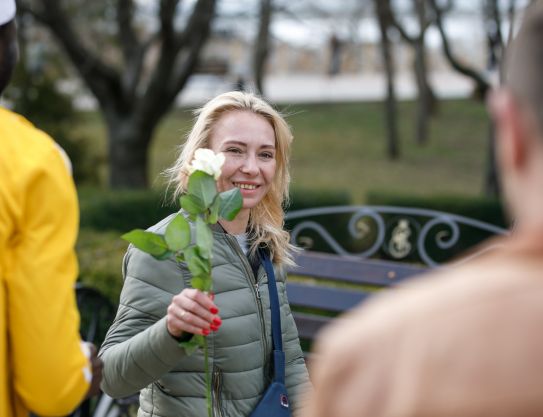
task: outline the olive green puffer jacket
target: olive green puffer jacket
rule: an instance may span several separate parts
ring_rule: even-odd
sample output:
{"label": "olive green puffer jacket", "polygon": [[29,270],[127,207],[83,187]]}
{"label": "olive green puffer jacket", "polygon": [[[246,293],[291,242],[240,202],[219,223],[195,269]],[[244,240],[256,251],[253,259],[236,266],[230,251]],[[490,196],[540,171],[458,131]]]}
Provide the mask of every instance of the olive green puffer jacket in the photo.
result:
{"label": "olive green puffer jacket", "polygon": [[[190,284],[190,273],[184,264],[169,260],[159,261],[131,246],[126,254],[123,267],[124,283],[116,317],[101,348],[100,355],[104,362],[103,391],[113,397],[123,397],[140,391],[140,417],[165,416],[206,417],[204,362],[201,349],[188,356],[167,331],[165,316],[172,297]],[[271,380],[271,334],[270,307],[266,273],[261,265],[256,280],[248,261],[234,237],[215,229],[212,273],[214,282],[215,302],[219,308],[222,325],[218,332],[208,335],[214,417],[247,417],[257,404]],[[291,407],[294,411],[299,404],[301,392],[311,388],[296,329],[287,299],[284,274],[275,270],[280,304],[284,350],[286,357],[286,383]],[[171,215],[150,229],[161,234],[175,215]]]}

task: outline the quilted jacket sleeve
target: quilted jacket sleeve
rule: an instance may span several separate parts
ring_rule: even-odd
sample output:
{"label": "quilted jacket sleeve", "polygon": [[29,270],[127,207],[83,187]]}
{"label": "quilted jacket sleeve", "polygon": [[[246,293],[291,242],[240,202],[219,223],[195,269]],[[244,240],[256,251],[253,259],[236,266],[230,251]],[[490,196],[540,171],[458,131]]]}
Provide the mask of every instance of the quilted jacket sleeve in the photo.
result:
{"label": "quilted jacket sleeve", "polygon": [[165,315],[167,308],[174,294],[178,293],[183,289],[182,273],[175,261],[157,261],[151,256],[131,247],[126,254],[123,267],[124,283],[116,317],[101,348],[100,355],[104,362],[104,373],[101,389],[112,397],[122,397],[136,393],[171,370],[185,355],[184,350],[179,347],[178,342],[167,332]]}

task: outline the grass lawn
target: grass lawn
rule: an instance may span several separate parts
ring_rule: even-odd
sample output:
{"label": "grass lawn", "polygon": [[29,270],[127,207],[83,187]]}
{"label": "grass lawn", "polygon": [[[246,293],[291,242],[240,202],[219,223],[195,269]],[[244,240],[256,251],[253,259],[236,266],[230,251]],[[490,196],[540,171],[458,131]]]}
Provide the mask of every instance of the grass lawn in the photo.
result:
{"label": "grass lawn", "polygon": [[[481,103],[465,100],[441,101],[439,115],[431,121],[429,144],[423,147],[415,145],[414,132],[414,102],[402,102],[399,109],[400,117],[399,125],[402,157],[396,161],[388,161],[385,155],[385,138],[383,105],[379,103],[350,103],[277,106],[285,114],[294,131],[294,139],[291,167],[294,187],[314,189],[340,189],[349,191],[355,203],[363,203],[367,190],[383,190],[415,195],[454,194],[473,196],[481,194],[486,156],[486,144],[488,121],[486,110]],[[175,148],[182,142],[192,123],[192,109],[178,109],[171,112],[160,124],[150,150],[150,182],[156,187],[161,185],[157,174],[172,163],[176,154]],[[96,138],[95,151],[105,154],[105,131],[98,115],[89,113],[78,127],[86,131],[90,137]]]}

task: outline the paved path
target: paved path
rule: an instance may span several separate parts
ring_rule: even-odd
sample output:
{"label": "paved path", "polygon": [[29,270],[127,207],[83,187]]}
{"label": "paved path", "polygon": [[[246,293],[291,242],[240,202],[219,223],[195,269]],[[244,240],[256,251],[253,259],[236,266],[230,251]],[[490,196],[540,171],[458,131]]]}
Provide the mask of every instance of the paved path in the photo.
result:
{"label": "paved path", "polygon": [[[288,103],[297,103],[381,100],[385,97],[386,86],[384,77],[376,75],[365,76],[347,75],[332,77],[327,77],[312,75],[287,75],[283,76],[269,76],[265,82],[265,90],[266,96],[271,102]],[[232,89],[232,82],[219,77],[207,76],[194,76],[179,97],[177,103],[184,106],[193,105],[201,105],[208,99],[220,93]],[[449,73],[431,74],[430,81],[438,97],[447,98],[467,97],[472,92],[472,82],[468,79],[459,75]],[[397,76],[396,83],[397,94],[400,99],[408,99],[416,97],[416,88],[410,75]]]}

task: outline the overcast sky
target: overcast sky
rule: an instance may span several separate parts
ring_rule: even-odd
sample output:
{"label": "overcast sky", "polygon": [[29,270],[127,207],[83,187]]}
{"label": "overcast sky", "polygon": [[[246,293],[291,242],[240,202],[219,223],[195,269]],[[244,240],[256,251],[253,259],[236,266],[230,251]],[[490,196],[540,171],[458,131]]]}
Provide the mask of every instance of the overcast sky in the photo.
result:
{"label": "overcast sky", "polygon": [[[318,48],[327,43],[333,33],[345,40],[366,41],[373,42],[379,40],[379,31],[373,13],[373,1],[347,0],[274,0],[274,5],[284,10],[274,15],[271,28],[272,36],[277,40],[314,48]],[[484,37],[481,10],[482,0],[456,0],[454,13],[445,19],[446,30],[453,41],[466,42]],[[218,18],[215,22],[215,28],[234,30],[248,39],[252,39],[256,30],[256,17],[259,0],[218,0]],[[410,14],[412,0],[395,0],[396,9],[399,11],[398,15],[409,30],[417,30],[417,24]],[[430,28],[426,38],[429,45],[437,46],[440,42],[437,30]],[[181,2],[181,16],[186,16],[197,0],[186,0]],[[136,0],[149,12],[156,6],[158,0]],[[529,0],[516,0],[517,7],[523,8]],[[501,0],[502,10],[506,10],[509,0]],[[508,29],[508,24],[504,23],[504,34]],[[183,24],[182,18],[178,23]],[[325,17],[326,13],[332,17]]]}

